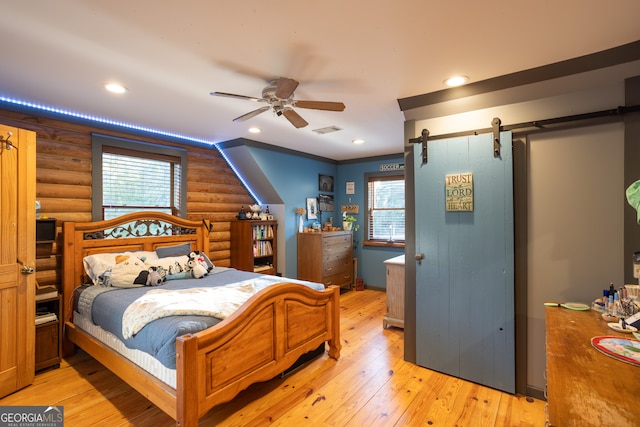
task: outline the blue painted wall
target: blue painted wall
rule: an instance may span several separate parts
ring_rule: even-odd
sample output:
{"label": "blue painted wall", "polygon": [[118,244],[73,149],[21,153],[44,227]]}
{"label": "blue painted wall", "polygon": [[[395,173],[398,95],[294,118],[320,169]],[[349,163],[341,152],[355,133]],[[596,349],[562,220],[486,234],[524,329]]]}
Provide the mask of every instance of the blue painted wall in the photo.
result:
{"label": "blue painted wall", "polygon": [[[358,258],[358,277],[364,279],[365,286],[386,289],[386,271],[383,262],[388,259],[403,254],[404,250],[400,248],[368,246],[363,246],[365,214],[366,208],[365,202],[366,186],[365,174],[379,171],[381,164],[394,163],[403,163],[404,159],[401,153],[397,157],[372,160],[363,159],[362,161],[338,165],[338,174],[335,184],[336,207],[346,204],[359,204],[359,213],[354,215],[360,225],[360,229],[354,233],[354,240],[357,244],[354,253],[354,257]],[[355,182],[355,195],[346,195],[346,182]]]}
{"label": "blue painted wall", "polygon": [[[326,174],[334,177],[334,193],[335,208],[333,214],[325,213],[321,216],[324,223],[332,216],[335,226],[341,226],[340,208],[344,204],[358,204],[361,212],[355,215],[361,228],[354,233],[355,250],[353,256],[358,258],[358,277],[363,278],[366,286],[385,289],[386,285],[386,277],[384,260],[403,254],[403,248],[393,248],[362,246],[364,228],[365,208],[364,204],[366,188],[365,173],[378,172],[382,163],[395,163],[404,161],[402,153],[396,157],[339,164],[335,162],[301,156],[288,152],[276,151],[256,146],[250,146],[249,151],[282,200],[285,206],[285,218],[278,218],[279,224],[285,229],[286,265],[285,276],[297,278],[297,236],[298,224],[295,212],[297,207],[306,207],[306,197],[318,197],[318,174]],[[346,182],[355,182],[355,195],[346,195]],[[309,225],[314,221],[308,221],[304,218],[305,225]]]}
{"label": "blue painted wall", "polygon": [[[306,207],[306,197],[318,197],[318,175],[323,174],[337,177],[337,164],[329,161],[318,160],[278,151],[274,151],[250,145],[249,149],[255,160],[282,200],[285,207],[285,218],[278,218],[279,226],[284,228],[285,232],[286,264],[285,277],[297,278],[297,240],[298,220],[295,208]],[[315,221],[306,221],[306,214],[303,218],[305,226]],[[323,221],[329,220],[326,214],[321,217]]]}

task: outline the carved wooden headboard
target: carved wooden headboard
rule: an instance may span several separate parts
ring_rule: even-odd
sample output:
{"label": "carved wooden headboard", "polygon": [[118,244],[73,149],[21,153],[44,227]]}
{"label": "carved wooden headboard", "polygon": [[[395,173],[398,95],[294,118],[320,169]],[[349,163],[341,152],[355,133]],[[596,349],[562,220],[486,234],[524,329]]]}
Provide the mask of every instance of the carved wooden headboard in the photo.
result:
{"label": "carved wooden headboard", "polygon": [[209,255],[209,240],[210,224],[208,220],[196,221],[189,220],[159,212],[137,212],[108,220],[93,222],[63,222],[63,252],[62,293],[65,304],[65,322],[70,319],[72,312],[70,304],[74,289],[81,284],[86,283],[83,261],[84,256],[100,253],[109,253],[131,251],[153,251],[159,247],[179,244],[190,243],[192,250],[199,250]]}

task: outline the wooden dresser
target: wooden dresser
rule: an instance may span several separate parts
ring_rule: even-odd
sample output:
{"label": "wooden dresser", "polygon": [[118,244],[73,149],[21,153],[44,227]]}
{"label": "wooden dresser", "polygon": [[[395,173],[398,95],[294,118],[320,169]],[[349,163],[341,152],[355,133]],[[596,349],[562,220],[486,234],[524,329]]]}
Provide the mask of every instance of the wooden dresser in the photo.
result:
{"label": "wooden dresser", "polygon": [[327,286],[332,285],[351,288],[353,284],[353,247],[351,231],[337,231],[334,232],[298,233],[298,279],[323,283]]}
{"label": "wooden dresser", "polygon": [[633,335],[619,333],[609,328],[599,312],[591,310],[587,311],[577,311],[556,307],[546,307],[546,364],[549,426],[620,426],[640,426],[640,367],[631,365],[602,354],[591,345],[591,338],[597,336],[615,336],[633,339]]}

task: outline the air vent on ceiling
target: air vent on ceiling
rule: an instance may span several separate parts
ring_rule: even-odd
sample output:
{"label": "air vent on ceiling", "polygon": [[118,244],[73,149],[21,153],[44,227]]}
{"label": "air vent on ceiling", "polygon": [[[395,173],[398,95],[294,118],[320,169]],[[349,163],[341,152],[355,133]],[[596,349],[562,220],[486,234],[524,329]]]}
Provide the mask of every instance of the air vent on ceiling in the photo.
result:
{"label": "air vent on ceiling", "polygon": [[329,127],[319,128],[312,131],[322,135],[323,134],[325,134],[335,132],[342,130],[342,129],[336,126],[327,126]]}

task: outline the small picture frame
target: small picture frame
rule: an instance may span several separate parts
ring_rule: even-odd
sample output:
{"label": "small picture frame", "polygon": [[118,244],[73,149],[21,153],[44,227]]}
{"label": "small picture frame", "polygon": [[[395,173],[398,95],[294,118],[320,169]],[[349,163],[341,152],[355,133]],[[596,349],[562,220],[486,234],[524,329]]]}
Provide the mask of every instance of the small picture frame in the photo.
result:
{"label": "small picture frame", "polygon": [[306,198],[306,202],[307,218],[308,220],[317,219],[318,217],[318,208],[317,199],[315,198]]}
{"label": "small picture frame", "polygon": [[349,181],[351,182],[346,182],[346,194],[350,195],[355,194],[355,182],[353,181]]}
{"label": "small picture frame", "polygon": [[268,215],[267,218],[269,221],[273,221],[274,220],[274,216],[272,215]]}
{"label": "small picture frame", "polygon": [[319,191],[328,192],[333,192],[334,190],[334,181],[333,176],[326,175],[322,174],[319,174]]}
{"label": "small picture frame", "polygon": [[319,194],[318,198],[319,202],[319,208],[321,212],[333,212],[334,210],[334,196],[330,194]]}

